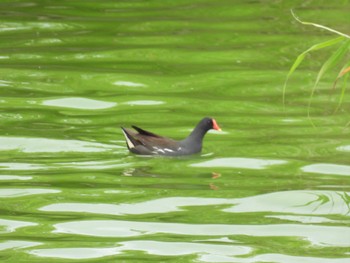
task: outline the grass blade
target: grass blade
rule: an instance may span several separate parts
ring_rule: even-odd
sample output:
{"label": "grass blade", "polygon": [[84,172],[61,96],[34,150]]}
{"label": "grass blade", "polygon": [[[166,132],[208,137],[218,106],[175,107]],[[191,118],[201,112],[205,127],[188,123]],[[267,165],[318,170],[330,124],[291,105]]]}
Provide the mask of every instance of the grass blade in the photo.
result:
{"label": "grass blade", "polygon": [[341,94],[339,100],[337,108],[336,107],[335,112],[337,112],[341,106],[344,98],[345,96],[346,87],[348,76],[349,78],[349,74],[348,74],[344,77],[341,90]]}
{"label": "grass blade", "polygon": [[343,77],[346,73],[350,72],[350,62],[348,65],[344,66],[340,72],[339,73],[336,79],[333,84],[332,90],[335,90],[336,88],[337,83],[341,77]]}
{"label": "grass blade", "polygon": [[[341,91],[341,93],[338,104],[334,112],[335,113],[338,111],[342,104],[344,99],[345,95],[347,80],[349,76],[348,72],[350,72],[350,63],[347,64],[340,72],[337,78],[334,83],[333,87],[333,91],[336,87],[336,84],[339,79],[343,77],[343,81]],[[345,78],[344,76],[345,74]]]}
{"label": "grass blade", "polygon": [[341,77],[345,75],[346,73],[350,72],[350,66],[346,67],[348,68],[343,69],[340,73],[339,77]]}
{"label": "grass blade", "polygon": [[293,10],[291,10],[292,15],[296,21],[297,20],[300,23],[306,25],[310,25],[320,28],[324,29],[333,33],[335,33],[342,36],[350,39],[350,36],[344,33],[340,32],[328,27],[315,23],[310,22],[306,22],[301,20],[294,14]]}
{"label": "grass blade", "polygon": [[294,62],[287,75],[285,82],[283,86],[283,95],[282,102],[283,100],[283,105],[285,105],[285,96],[286,88],[288,81],[290,77],[294,72],[300,64],[304,59],[307,53],[334,45],[338,43],[343,40],[344,40],[344,37],[341,36],[321,43],[316,44],[311,47],[299,55],[295,61]]}
{"label": "grass blade", "polygon": [[311,91],[308,107],[308,116],[310,119],[310,113],[311,101],[314,94],[316,88],[320,80],[326,72],[338,64],[341,59],[343,59],[349,48],[350,44],[350,40],[346,40],[330,57],[323,65],[320,70],[318,74],[315,82]]}

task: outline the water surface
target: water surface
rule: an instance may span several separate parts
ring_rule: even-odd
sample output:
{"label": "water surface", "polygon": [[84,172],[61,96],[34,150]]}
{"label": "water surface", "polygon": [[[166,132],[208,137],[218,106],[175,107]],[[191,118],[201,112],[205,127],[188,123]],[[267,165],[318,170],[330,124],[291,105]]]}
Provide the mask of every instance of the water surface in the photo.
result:
{"label": "water surface", "polygon": [[[0,119],[0,208],[1,262],[199,262],[271,262],[344,263],[349,261],[350,233],[349,223],[350,181],[349,95],[340,110],[333,114],[340,94],[329,91],[334,77],[331,73],[323,78],[313,98],[310,110],[312,123],[306,114],[310,91],[318,70],[332,50],[315,52],[292,77],[287,89],[285,110],[282,104],[282,86],[289,68],[297,55],[314,44],[332,38],[330,34],[315,28],[299,25],[290,15],[291,7],[301,18],[330,26],[346,33],[350,8],[348,3],[335,4],[316,1],[202,1],[71,1],[49,2],[21,1],[0,3]],[[134,125],[177,139],[185,137],[203,116],[213,116],[224,131],[207,133],[202,154],[181,158],[152,158],[135,156],[128,153],[120,127]]]}

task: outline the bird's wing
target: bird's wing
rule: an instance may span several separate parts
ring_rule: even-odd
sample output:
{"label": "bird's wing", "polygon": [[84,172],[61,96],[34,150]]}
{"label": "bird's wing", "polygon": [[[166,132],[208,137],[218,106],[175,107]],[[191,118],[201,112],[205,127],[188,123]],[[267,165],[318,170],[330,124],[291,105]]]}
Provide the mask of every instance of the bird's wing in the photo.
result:
{"label": "bird's wing", "polygon": [[149,136],[158,138],[162,138],[162,136],[160,136],[151,132],[145,130],[133,125],[132,127],[140,133],[138,134]]}

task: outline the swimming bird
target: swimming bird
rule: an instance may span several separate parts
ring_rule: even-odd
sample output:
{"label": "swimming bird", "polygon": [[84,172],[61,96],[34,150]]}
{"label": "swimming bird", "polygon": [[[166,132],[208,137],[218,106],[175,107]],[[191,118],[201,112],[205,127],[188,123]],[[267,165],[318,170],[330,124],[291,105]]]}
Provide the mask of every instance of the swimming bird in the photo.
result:
{"label": "swimming bird", "polygon": [[175,156],[189,155],[201,152],[202,148],[202,142],[204,137],[208,130],[213,129],[220,131],[222,130],[218,125],[215,119],[206,117],[201,120],[187,138],[179,141],[174,140],[170,138],[164,137],[142,129],[136,126],[132,126],[137,132],[133,131],[133,130],[121,127],[122,130],[125,137],[127,146],[130,152],[140,155],[152,155]]}

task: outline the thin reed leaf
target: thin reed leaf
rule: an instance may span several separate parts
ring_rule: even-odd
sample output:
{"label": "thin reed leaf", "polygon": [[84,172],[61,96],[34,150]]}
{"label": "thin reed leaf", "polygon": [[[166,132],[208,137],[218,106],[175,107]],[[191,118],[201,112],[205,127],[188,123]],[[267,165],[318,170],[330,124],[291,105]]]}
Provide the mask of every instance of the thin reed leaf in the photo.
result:
{"label": "thin reed leaf", "polygon": [[349,48],[349,46],[350,40],[346,40],[328,59],[323,65],[318,73],[316,80],[311,91],[310,97],[308,105],[308,116],[310,119],[310,115],[311,101],[317,86],[320,80],[326,72],[333,68],[338,64],[340,60],[344,58],[345,55]]}
{"label": "thin reed leaf", "polygon": [[343,67],[343,68],[338,75],[337,79],[335,81],[333,87],[333,91],[336,87],[337,82],[340,78],[344,78],[343,79],[341,90],[341,93],[338,104],[334,112],[335,113],[338,111],[342,104],[344,99],[345,95],[347,80],[349,76],[348,72],[350,72],[350,63],[347,64],[347,65]]}
{"label": "thin reed leaf", "polygon": [[312,46],[308,49],[299,55],[295,61],[294,62],[287,75],[285,82],[283,86],[283,92],[282,96],[284,97],[282,99],[283,103],[283,107],[285,104],[285,97],[286,87],[290,77],[294,72],[300,64],[304,59],[305,57],[309,52],[325,48],[336,44],[345,39],[343,38],[345,37],[338,37],[334,39],[333,39],[320,43],[316,44]]}
{"label": "thin reed leaf", "polygon": [[348,67],[344,69],[340,72],[340,76],[338,77],[341,77],[345,75],[346,73],[350,72],[350,66],[348,66]]}
{"label": "thin reed leaf", "polygon": [[350,36],[344,33],[337,31],[333,29],[316,23],[308,22],[303,21],[298,18],[294,13],[292,9],[291,10],[292,16],[293,16],[295,20],[296,20],[300,23],[306,25],[310,25],[320,28],[324,29],[333,33],[335,33],[339,35],[350,39]]}
{"label": "thin reed leaf", "polygon": [[336,79],[333,84],[332,90],[335,90],[336,88],[337,83],[339,79],[345,75],[346,73],[350,72],[350,63],[347,64],[349,65],[344,66],[339,73]]}
{"label": "thin reed leaf", "polygon": [[347,82],[347,80],[349,76],[349,74],[347,74],[343,79],[342,87],[341,89],[341,93],[338,104],[334,112],[335,113],[339,110],[343,102],[345,95],[346,88]]}

